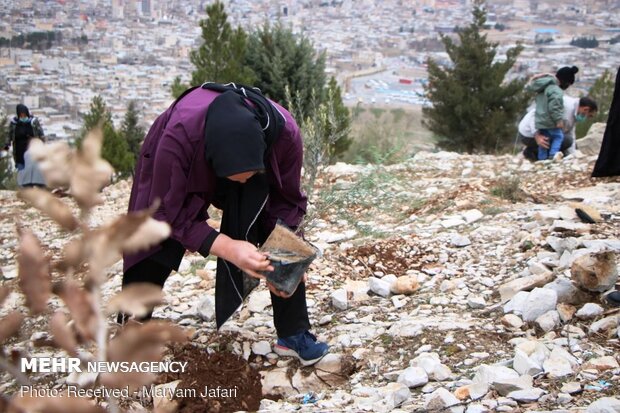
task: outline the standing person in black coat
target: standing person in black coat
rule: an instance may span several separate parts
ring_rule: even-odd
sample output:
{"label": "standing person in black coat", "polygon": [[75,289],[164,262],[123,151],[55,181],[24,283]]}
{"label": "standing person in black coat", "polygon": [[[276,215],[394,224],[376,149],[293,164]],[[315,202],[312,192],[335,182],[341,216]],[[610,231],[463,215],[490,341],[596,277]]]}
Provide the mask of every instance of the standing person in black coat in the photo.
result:
{"label": "standing person in black coat", "polygon": [[610,108],[606,127],[599,155],[593,170],[592,177],[616,176],[620,174],[620,67],[616,77],[614,94]]}
{"label": "standing person in black coat", "polygon": [[37,138],[45,141],[44,133],[38,118],[31,116],[28,107],[19,103],[16,107],[16,116],[11,120],[9,128],[8,142],[5,142],[4,149],[7,150],[12,146],[15,165],[18,172],[18,184],[20,187],[37,186],[45,186],[45,182],[41,173],[38,168],[37,164],[31,159],[27,153],[29,144],[32,139]]}

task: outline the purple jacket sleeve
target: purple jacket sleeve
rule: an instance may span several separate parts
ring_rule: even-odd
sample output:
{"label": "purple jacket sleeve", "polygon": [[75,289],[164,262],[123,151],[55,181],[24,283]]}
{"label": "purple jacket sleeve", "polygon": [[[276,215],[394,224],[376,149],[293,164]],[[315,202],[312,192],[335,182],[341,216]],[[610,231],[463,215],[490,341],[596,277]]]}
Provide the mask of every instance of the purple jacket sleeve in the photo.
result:
{"label": "purple jacket sleeve", "polygon": [[303,161],[303,143],[299,129],[292,118],[288,118],[286,128],[274,146],[270,161],[276,180],[270,192],[270,198],[266,212],[267,218],[266,226],[269,231],[274,227],[278,219],[282,220],[290,228],[296,229],[306,212],[307,204],[307,198],[301,189],[301,172]]}
{"label": "purple jacket sleeve", "polygon": [[151,198],[161,198],[161,205],[155,213],[153,218],[170,223],[172,230],[172,237],[180,242],[187,249],[191,251],[198,251],[202,244],[215,230],[207,224],[205,209],[207,205],[204,199],[197,194],[188,192],[188,178],[191,162],[195,154],[188,145],[181,145],[178,137],[187,136],[182,124],[178,123],[174,125],[169,125],[163,135],[155,155],[152,180],[154,184]]}

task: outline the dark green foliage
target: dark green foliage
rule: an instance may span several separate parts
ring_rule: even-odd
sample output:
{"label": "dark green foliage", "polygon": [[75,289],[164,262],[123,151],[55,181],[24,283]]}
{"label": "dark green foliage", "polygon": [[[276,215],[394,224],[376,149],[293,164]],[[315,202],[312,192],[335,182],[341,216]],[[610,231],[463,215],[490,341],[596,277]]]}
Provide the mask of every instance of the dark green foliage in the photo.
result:
{"label": "dark green foliage", "polygon": [[201,20],[200,25],[202,32],[203,43],[199,49],[191,52],[190,59],[197,69],[192,73],[191,86],[197,86],[207,81],[223,83],[233,82],[245,84],[254,84],[254,76],[251,70],[245,66],[243,60],[246,53],[247,34],[241,28],[233,29],[227,19],[227,15],[221,2],[217,1],[206,8],[207,19]]}
{"label": "dark green foliage", "polygon": [[249,36],[245,64],[252,69],[256,76],[256,84],[260,86],[262,91],[273,100],[282,103],[286,101],[286,88],[288,87],[296,102],[300,102],[297,111],[305,116],[313,114],[314,109],[312,105],[314,92],[319,102],[323,102],[326,94],[325,85],[325,54],[316,52],[309,39],[295,35],[290,29],[286,29],[279,23],[272,27],[267,23]]}
{"label": "dark green foliage", "polygon": [[135,102],[131,101],[128,106],[121,128],[119,132],[122,139],[126,142],[133,157],[134,164],[139,155],[142,141],[145,136],[145,130],[139,124],[139,120]]}
{"label": "dark green foliage", "polygon": [[176,76],[171,86],[171,90],[172,96],[176,99],[187,89],[189,88],[189,85],[182,83],[180,76]]}
{"label": "dark green foliage", "polygon": [[481,34],[486,18],[483,0],[476,0],[473,10],[473,22],[458,32],[459,42],[455,43],[450,37],[441,37],[453,65],[444,69],[432,59],[428,61],[429,82],[425,89],[432,106],[423,109],[425,126],[437,135],[439,147],[448,150],[472,153],[487,153],[498,152],[507,148],[513,141],[516,131],[516,123],[525,107],[527,98],[523,91],[525,81],[516,79],[505,83],[505,76],[513,66],[522,49],[521,44],[508,50],[506,60],[495,62],[497,43],[488,42],[486,35]]}
{"label": "dark green foliage", "polygon": [[611,72],[606,69],[601,76],[596,80],[590,89],[588,96],[595,100],[597,102],[598,108],[597,114],[591,119],[587,119],[583,122],[576,124],[576,138],[578,139],[585,136],[593,123],[602,122],[607,122],[610,107],[613,96],[615,82]]}
{"label": "dark green foliage", "polygon": [[580,37],[576,37],[571,40],[570,45],[577,47],[584,48],[597,48],[599,45],[599,43],[595,36],[584,36]]}
{"label": "dark green foliage", "polygon": [[50,48],[55,45],[58,45],[62,43],[62,33],[59,31],[37,31],[24,34],[19,34],[10,38],[0,37],[0,47],[8,47],[25,48],[35,50],[45,50]]}
{"label": "dark green foliage", "polygon": [[333,121],[329,122],[325,128],[327,136],[339,136],[329,147],[330,162],[336,159],[341,159],[343,155],[348,149],[352,142],[349,133],[351,126],[351,117],[349,109],[345,106],[342,100],[341,90],[335,78],[331,76],[327,89],[327,94],[326,99],[329,100],[328,105],[331,109],[333,113]]}
{"label": "dark green foliage", "polygon": [[104,138],[102,149],[102,157],[110,163],[118,176],[123,177],[129,176],[132,172],[134,164],[134,157],[130,151],[128,143],[120,135],[115,129],[112,121],[111,114],[101,96],[95,96],[91,102],[90,111],[83,116],[84,123],[81,134],[76,143],[79,147],[82,141],[88,132],[96,127],[101,126],[103,130]]}

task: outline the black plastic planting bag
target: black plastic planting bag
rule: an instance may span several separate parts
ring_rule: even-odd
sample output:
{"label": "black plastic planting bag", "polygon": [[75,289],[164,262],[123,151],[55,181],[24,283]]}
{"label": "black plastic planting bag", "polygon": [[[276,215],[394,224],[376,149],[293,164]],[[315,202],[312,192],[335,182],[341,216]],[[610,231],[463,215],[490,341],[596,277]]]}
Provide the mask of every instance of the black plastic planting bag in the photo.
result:
{"label": "black plastic planting bag", "polygon": [[277,289],[289,295],[294,293],[308,268],[313,260],[317,257],[317,249],[309,243],[300,238],[283,225],[277,224],[276,226],[260,250],[269,254],[269,259],[275,271],[263,273],[267,276],[267,282],[272,285]]}

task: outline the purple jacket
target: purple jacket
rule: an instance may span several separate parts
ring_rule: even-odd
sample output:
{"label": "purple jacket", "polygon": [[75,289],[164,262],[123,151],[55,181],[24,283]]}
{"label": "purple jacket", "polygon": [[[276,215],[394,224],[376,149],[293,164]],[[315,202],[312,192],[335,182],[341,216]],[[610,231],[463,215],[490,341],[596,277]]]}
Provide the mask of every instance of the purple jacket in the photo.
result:
{"label": "purple jacket", "polygon": [[[149,208],[157,198],[162,201],[154,215],[155,219],[170,223],[172,230],[171,237],[179,242],[189,251],[197,251],[208,236],[215,230],[207,224],[207,208],[213,203],[215,194],[216,176],[211,166],[206,163],[204,155],[204,130],[206,113],[210,104],[220,93],[198,87],[161,114],[152,125],[144,141],[136,168],[129,204],[129,212]],[[285,118],[286,124],[281,134],[272,147],[266,166],[270,189],[269,199],[265,209],[267,228],[272,228],[279,218],[290,227],[297,227],[306,211],[307,199],[300,189],[303,145],[298,125],[288,111],[274,103]],[[162,246],[157,246],[147,251],[124,256],[124,271],[159,250]]]}

